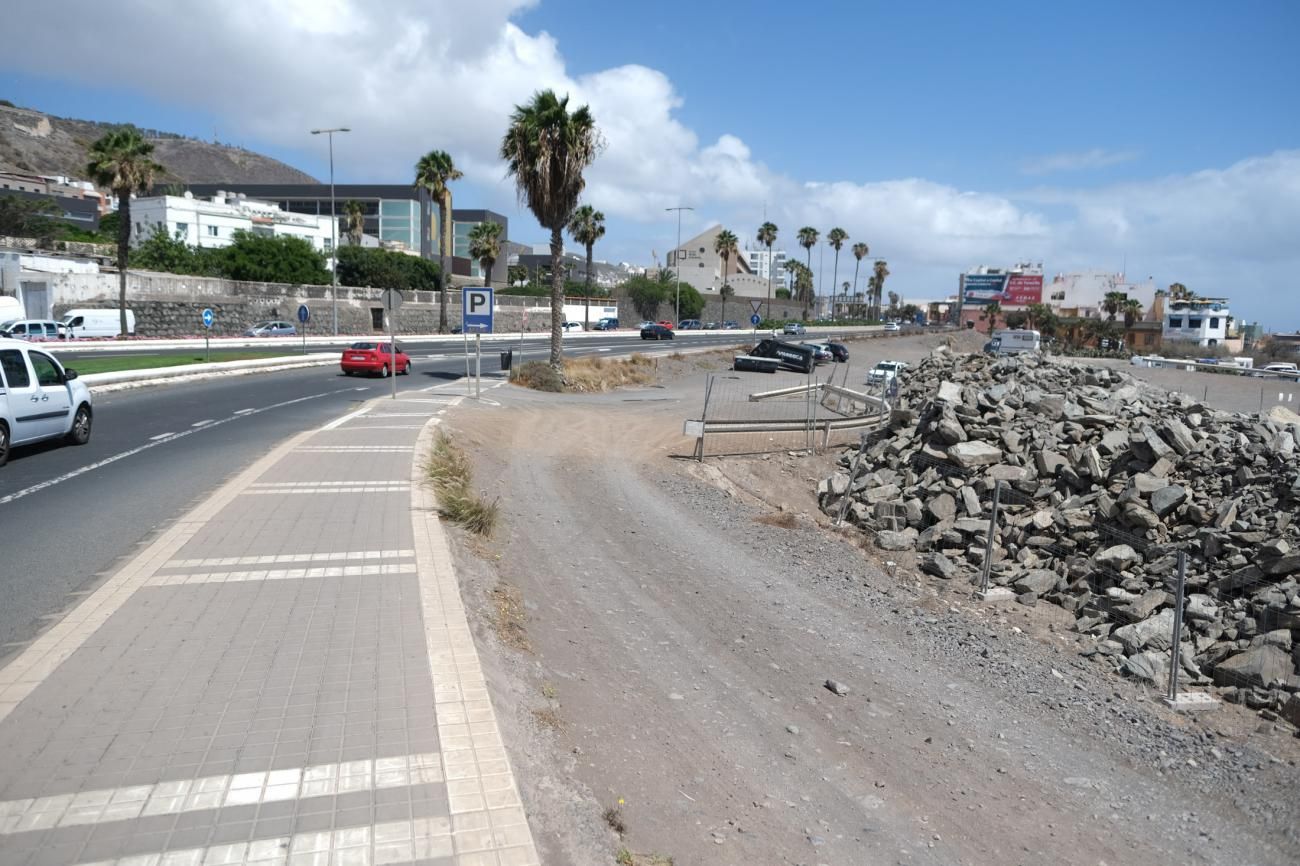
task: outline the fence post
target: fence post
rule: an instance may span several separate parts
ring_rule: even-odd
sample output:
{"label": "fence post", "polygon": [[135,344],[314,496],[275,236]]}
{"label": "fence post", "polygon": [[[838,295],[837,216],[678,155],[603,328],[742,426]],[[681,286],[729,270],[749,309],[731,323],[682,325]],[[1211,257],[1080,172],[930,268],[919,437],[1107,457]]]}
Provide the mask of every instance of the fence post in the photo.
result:
{"label": "fence post", "polygon": [[710,374],[706,381],[706,385],[703,410],[702,409],[700,434],[697,444],[697,461],[702,463],[705,451],[705,440],[707,424],[707,416],[712,389],[715,377]]}
{"label": "fence post", "polygon": [[861,433],[859,448],[851,464],[848,484],[840,505],[838,514],[833,525],[837,527],[842,526],[851,498],[852,487],[864,452],[866,448],[867,434]]}
{"label": "fence post", "polygon": [[1180,638],[1183,620],[1183,614],[1186,566],[1186,552],[1180,550],[1177,554],[1177,580],[1173,628],[1171,642],[1171,664],[1168,689],[1168,701],[1173,702],[1177,701],[1178,681],[1178,676],[1180,665]]}
{"label": "fence post", "polygon": [[996,531],[1000,497],[1000,489],[1002,481],[995,481],[990,519],[986,542],[985,554],[982,566],[981,583],[980,593],[988,594],[989,586],[991,567],[991,561],[994,545],[994,538]]}

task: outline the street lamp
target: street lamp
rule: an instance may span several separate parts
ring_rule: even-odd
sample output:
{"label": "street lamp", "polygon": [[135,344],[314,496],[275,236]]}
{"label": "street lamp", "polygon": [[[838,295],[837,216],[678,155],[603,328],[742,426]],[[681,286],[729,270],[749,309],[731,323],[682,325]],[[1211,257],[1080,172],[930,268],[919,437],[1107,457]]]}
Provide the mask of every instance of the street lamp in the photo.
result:
{"label": "street lamp", "polygon": [[335,203],[335,197],[332,138],[334,133],[343,133],[350,132],[350,128],[314,129],[310,131],[312,135],[326,134],[329,141],[330,189],[331,261],[332,309],[333,327],[333,333],[336,337],[339,333],[338,324],[337,291],[338,286],[337,275],[337,219]]}
{"label": "street lamp", "polygon": [[679,206],[666,208],[666,212],[676,211],[678,220],[677,235],[677,246],[674,252],[674,261],[676,273],[675,323],[680,324],[680,293],[681,279],[680,275],[681,265],[680,257],[681,251],[681,211],[693,211],[694,207]]}

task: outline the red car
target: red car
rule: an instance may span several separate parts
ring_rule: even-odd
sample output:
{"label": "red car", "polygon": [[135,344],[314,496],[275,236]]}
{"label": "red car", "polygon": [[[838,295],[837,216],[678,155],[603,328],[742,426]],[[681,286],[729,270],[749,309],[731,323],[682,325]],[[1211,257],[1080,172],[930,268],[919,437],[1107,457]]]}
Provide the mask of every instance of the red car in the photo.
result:
{"label": "red car", "polygon": [[342,352],[341,367],[344,374],[350,376],[356,373],[378,374],[382,377],[386,377],[395,370],[399,374],[409,374],[411,367],[410,358],[397,346],[394,360],[390,342],[366,342],[355,342]]}
{"label": "red car", "polygon": [[669,321],[664,320],[655,323],[669,330],[674,330],[674,323]]}

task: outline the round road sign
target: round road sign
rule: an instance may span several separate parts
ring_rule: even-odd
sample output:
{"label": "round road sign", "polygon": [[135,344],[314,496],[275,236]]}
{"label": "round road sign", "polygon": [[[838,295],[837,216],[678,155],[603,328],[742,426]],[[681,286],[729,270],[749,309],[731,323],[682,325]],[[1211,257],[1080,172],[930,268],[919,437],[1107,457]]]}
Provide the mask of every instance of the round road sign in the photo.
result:
{"label": "round road sign", "polygon": [[399,290],[393,289],[385,289],[382,294],[381,298],[381,302],[386,311],[396,311],[402,306],[404,299],[402,294]]}
{"label": "round road sign", "polygon": [[205,308],[202,312],[201,316],[204,327],[209,329],[213,326],[214,320],[214,312],[209,308]]}
{"label": "round road sign", "polygon": [[756,326],[760,323],[761,319],[758,314],[754,314],[750,316],[750,321],[752,325]]}
{"label": "round road sign", "polygon": [[298,323],[307,324],[310,318],[310,309],[304,304],[299,306],[297,314]]}

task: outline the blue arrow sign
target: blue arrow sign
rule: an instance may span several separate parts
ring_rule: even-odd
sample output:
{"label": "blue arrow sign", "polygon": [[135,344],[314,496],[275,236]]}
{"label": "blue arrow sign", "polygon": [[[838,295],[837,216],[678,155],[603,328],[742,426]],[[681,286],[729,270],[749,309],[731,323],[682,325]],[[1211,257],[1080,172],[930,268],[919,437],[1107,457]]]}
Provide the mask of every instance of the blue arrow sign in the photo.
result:
{"label": "blue arrow sign", "polygon": [[214,312],[209,308],[205,308],[202,312],[201,316],[204,327],[209,329],[213,326],[214,320]]}
{"label": "blue arrow sign", "polygon": [[758,314],[754,314],[750,316],[750,321],[752,325],[756,326],[760,323],[761,319]]}
{"label": "blue arrow sign", "polygon": [[304,304],[299,306],[297,314],[298,323],[307,324],[310,318],[310,309]]}

